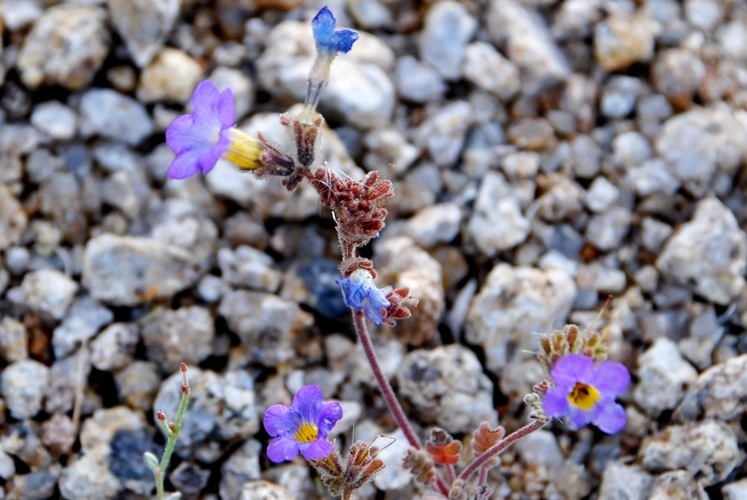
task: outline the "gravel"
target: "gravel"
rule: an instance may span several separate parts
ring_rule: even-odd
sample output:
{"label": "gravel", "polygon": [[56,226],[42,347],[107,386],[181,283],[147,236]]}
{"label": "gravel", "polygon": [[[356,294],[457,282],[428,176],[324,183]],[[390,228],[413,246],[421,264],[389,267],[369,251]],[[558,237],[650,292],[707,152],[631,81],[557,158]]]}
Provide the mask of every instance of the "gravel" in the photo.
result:
{"label": "gravel", "polygon": [[[620,436],[570,431],[558,421],[508,450],[488,482],[500,498],[743,498],[746,494],[743,416],[747,410],[747,240],[743,166],[747,160],[747,24],[743,2],[710,0],[659,1],[515,0],[412,2],[334,0],[330,6],[342,26],[361,31],[353,50],[336,58],[318,108],[325,116],[322,157],[332,169],[356,179],[375,169],[394,184],[385,229],[363,253],[376,264],[378,286],[407,287],[419,303],[396,327],[371,327],[377,352],[421,438],[436,424],[457,435],[468,449],[472,430],[482,419],[515,430],[527,422],[522,398],[545,374],[533,357],[539,334],[572,323],[606,332],[610,359],[624,363],[635,376],[622,398],[629,424]],[[191,110],[191,90],[204,78],[235,93],[237,125],[253,136],[260,130],[281,144],[287,139],[278,117],[300,112],[315,48],[309,23],[317,9],[297,0],[230,1],[128,0],[67,1],[13,0],[0,7],[0,429],[0,498],[138,498],[152,495],[153,479],[141,459],[144,450],[161,451],[152,413],[163,408],[172,419],[179,399],[179,364],[187,361],[193,396],[168,480],[188,498],[318,498],[315,476],[304,461],[272,466],[264,457],[268,439],[259,422],[268,405],[289,401],[303,384],[319,383],[327,398],[344,402],[345,419],[334,432],[336,443],[344,453],[352,440],[394,435],[396,442],[380,452],[390,465],[361,496],[414,497],[410,473],[397,466],[407,442],[388,416],[339,291],[339,252],[332,217],[306,183],[290,194],[277,180],[260,180],[221,161],[207,176],[172,182],[165,174],[173,156],[163,135],[171,120]]]}

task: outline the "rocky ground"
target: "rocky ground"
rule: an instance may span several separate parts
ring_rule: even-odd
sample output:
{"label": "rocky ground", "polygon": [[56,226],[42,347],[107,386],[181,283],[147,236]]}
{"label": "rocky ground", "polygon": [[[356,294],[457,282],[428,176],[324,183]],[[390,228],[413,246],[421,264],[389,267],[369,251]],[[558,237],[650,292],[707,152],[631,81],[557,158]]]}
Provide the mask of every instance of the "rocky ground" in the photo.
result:
{"label": "rocky ground", "polygon": [[[573,433],[558,422],[512,448],[490,477],[499,498],[747,498],[747,332],[745,168],[747,150],[747,4],[741,0],[444,0],[329,0],[340,25],[362,32],[352,52],[337,59],[320,107],[330,125],[324,139],[328,164],[354,177],[374,168],[395,181],[388,226],[370,249],[382,285],[408,286],[421,301],[412,318],[375,332],[380,357],[416,423],[424,430],[435,424],[462,437],[484,420],[515,429],[528,419],[521,398],[544,375],[532,355],[537,335],[572,322],[591,327],[609,295],[613,298],[603,314],[612,357],[630,367],[635,380],[624,398],[629,424],[621,435],[607,436],[589,428]],[[386,451],[389,467],[374,483],[386,498],[411,498],[410,479],[397,465],[406,441],[395,431],[352,332],[349,317],[336,284],[338,255],[331,217],[307,185],[288,195],[277,181],[261,181],[221,164],[206,177],[168,182],[165,172],[173,156],[164,143],[164,129],[187,108],[194,85],[206,78],[235,91],[241,128],[279,135],[278,115],[302,99],[314,49],[309,22],[323,2],[290,0],[5,0],[0,15],[0,498],[137,498],[151,494],[153,483],[141,455],[164,444],[153,423],[153,408],[175,414],[181,360],[189,363],[193,397],[168,481],[188,498],[314,497],[320,493],[304,461],[272,466],[264,456],[263,410],[309,382],[322,385],[326,397],[342,401],[346,418],[335,428],[340,445],[386,433],[400,438]]]}

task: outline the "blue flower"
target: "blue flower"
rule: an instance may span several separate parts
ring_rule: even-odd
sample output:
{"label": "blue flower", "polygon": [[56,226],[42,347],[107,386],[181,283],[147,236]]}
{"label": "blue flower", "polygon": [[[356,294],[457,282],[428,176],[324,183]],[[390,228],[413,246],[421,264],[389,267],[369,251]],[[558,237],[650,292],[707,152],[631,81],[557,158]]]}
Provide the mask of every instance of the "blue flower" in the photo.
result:
{"label": "blue flower", "polygon": [[180,116],[173,121],[166,130],[166,143],[177,155],[170,165],[167,173],[169,178],[176,179],[186,178],[201,172],[206,175],[222,156],[236,164],[241,168],[253,170],[260,166],[259,159],[261,149],[257,140],[246,134],[232,127],[235,121],[233,94],[229,88],[220,93],[211,81],[202,81],[195,89],[192,96],[193,113]]}
{"label": "blue flower", "polygon": [[294,397],[290,408],[281,404],[274,404],[266,410],[263,422],[266,431],[273,438],[269,444],[267,451],[268,458],[276,463],[294,459],[300,452],[307,460],[321,460],[327,457],[333,450],[333,446],[327,439],[328,433],[342,417],[342,406],[337,402],[324,403],[322,389],[316,385],[307,385],[300,389]]}
{"label": "blue flower", "polygon": [[336,280],[336,283],[341,286],[345,303],[349,307],[355,310],[364,312],[368,318],[376,324],[381,326],[382,320],[382,316],[381,309],[385,309],[390,306],[390,302],[387,300],[383,291],[376,286],[370,273],[363,269],[358,269],[351,274],[348,278]]}
{"label": "blue flower", "polygon": [[627,422],[625,410],[621,405],[615,402],[615,398],[625,392],[631,379],[628,369],[620,363],[607,361],[595,365],[592,357],[576,354],[569,354],[554,363],[551,373],[554,385],[545,396],[542,407],[549,417],[561,417],[567,415],[573,427],[580,428],[592,423],[605,433],[614,434],[623,430]]}
{"label": "blue flower", "polygon": [[318,53],[334,55],[338,52],[347,53],[351,48],[353,44],[359,37],[358,33],[352,30],[346,29],[335,31],[336,19],[330,10],[325,6],[319,12],[312,21],[312,28]]}

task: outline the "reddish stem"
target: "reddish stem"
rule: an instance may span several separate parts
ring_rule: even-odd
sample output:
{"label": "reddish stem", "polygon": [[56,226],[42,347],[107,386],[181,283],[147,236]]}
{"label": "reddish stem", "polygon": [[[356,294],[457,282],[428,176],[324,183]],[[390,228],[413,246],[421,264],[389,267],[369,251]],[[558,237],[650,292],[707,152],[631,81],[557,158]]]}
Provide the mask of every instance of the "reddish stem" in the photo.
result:
{"label": "reddish stem", "polygon": [[509,435],[487,450],[483,454],[478,457],[463,470],[459,476],[458,480],[466,481],[488,461],[502,452],[510,445],[530,434],[535,431],[540,429],[547,424],[550,420],[535,420]]}
{"label": "reddish stem", "polygon": [[[419,450],[424,448],[409,422],[387,378],[383,372],[375,352],[373,346],[367,327],[365,314],[361,311],[353,310],[354,323],[356,331],[381,392],[388,407],[395,420],[404,433],[411,446]],[[442,494],[447,495],[449,488],[439,474],[436,479],[437,485]]]}

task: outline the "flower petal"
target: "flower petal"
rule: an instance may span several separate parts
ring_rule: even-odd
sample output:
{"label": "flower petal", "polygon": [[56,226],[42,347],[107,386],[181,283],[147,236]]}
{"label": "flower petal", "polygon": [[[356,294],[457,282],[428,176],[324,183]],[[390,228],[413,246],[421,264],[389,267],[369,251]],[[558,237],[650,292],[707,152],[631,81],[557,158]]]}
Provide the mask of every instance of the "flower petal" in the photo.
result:
{"label": "flower petal", "polygon": [[358,33],[352,30],[346,29],[335,31],[336,19],[329,9],[325,6],[319,12],[312,21],[312,29],[318,53],[333,56],[338,52],[346,53],[350,50],[353,44],[359,37]]}
{"label": "flower petal", "polygon": [[599,364],[595,367],[593,377],[593,384],[600,392],[612,397],[622,395],[627,389],[631,380],[631,376],[629,370],[621,363],[611,361],[607,361]]}
{"label": "flower petal", "polygon": [[292,402],[292,408],[296,410],[300,414],[302,419],[306,422],[312,423],[318,427],[318,418],[320,409],[322,405],[323,395],[322,388],[314,384],[302,387],[295,395]]}
{"label": "flower petal", "polygon": [[198,161],[198,167],[202,170],[203,174],[206,174],[213,169],[215,165],[228,148],[229,144],[229,138],[222,133],[220,137],[214,146],[213,146],[200,157]]}
{"label": "flower petal", "polygon": [[592,357],[575,354],[569,354],[559,359],[554,363],[551,373],[554,385],[567,394],[570,390],[577,382],[581,381],[590,384],[594,384],[592,379],[594,363]]}
{"label": "flower petal", "polygon": [[[334,451],[333,445],[324,439],[318,439],[315,441],[310,443],[306,446],[301,447],[300,451],[304,458],[311,460],[320,460],[325,458]],[[269,448],[268,453],[269,455]]]}
{"label": "flower petal", "polygon": [[567,399],[568,392],[560,390],[558,387],[553,387],[548,391],[543,400],[543,411],[550,417],[561,417],[565,415],[569,412],[569,403]]}
{"label": "flower petal", "polygon": [[217,117],[222,129],[229,128],[235,124],[235,113],[234,96],[232,91],[230,88],[226,88],[219,95],[213,106],[214,112]]}
{"label": "flower petal", "polygon": [[599,429],[608,434],[615,434],[623,430],[627,423],[627,418],[625,410],[621,405],[611,400],[599,404],[599,410],[592,421]]}
{"label": "flower petal", "polygon": [[197,85],[193,93],[191,101],[195,114],[201,114],[211,108],[212,103],[218,101],[220,96],[217,88],[214,83],[208,80],[204,80]]}
{"label": "flower petal", "polygon": [[271,437],[275,437],[295,432],[297,425],[297,419],[289,407],[282,404],[276,404],[269,407],[265,412],[263,423],[265,429]]}
{"label": "flower petal", "polygon": [[593,411],[584,411],[577,408],[571,407],[569,404],[569,420],[573,428],[577,430],[586,426],[592,421]]}
{"label": "flower petal", "polygon": [[343,412],[342,407],[339,402],[329,402],[323,404],[319,412],[317,425],[320,433],[323,433],[326,438],[326,435],[343,416]]}
{"label": "flower petal", "polygon": [[167,171],[167,176],[172,179],[182,179],[187,178],[200,172],[200,168],[198,166],[198,162],[200,158],[200,150],[188,150],[177,155],[170,165]]}
{"label": "flower petal", "polygon": [[276,463],[293,460],[299,454],[299,443],[293,439],[288,437],[278,437],[270,441],[267,450],[267,455],[270,460]]}

